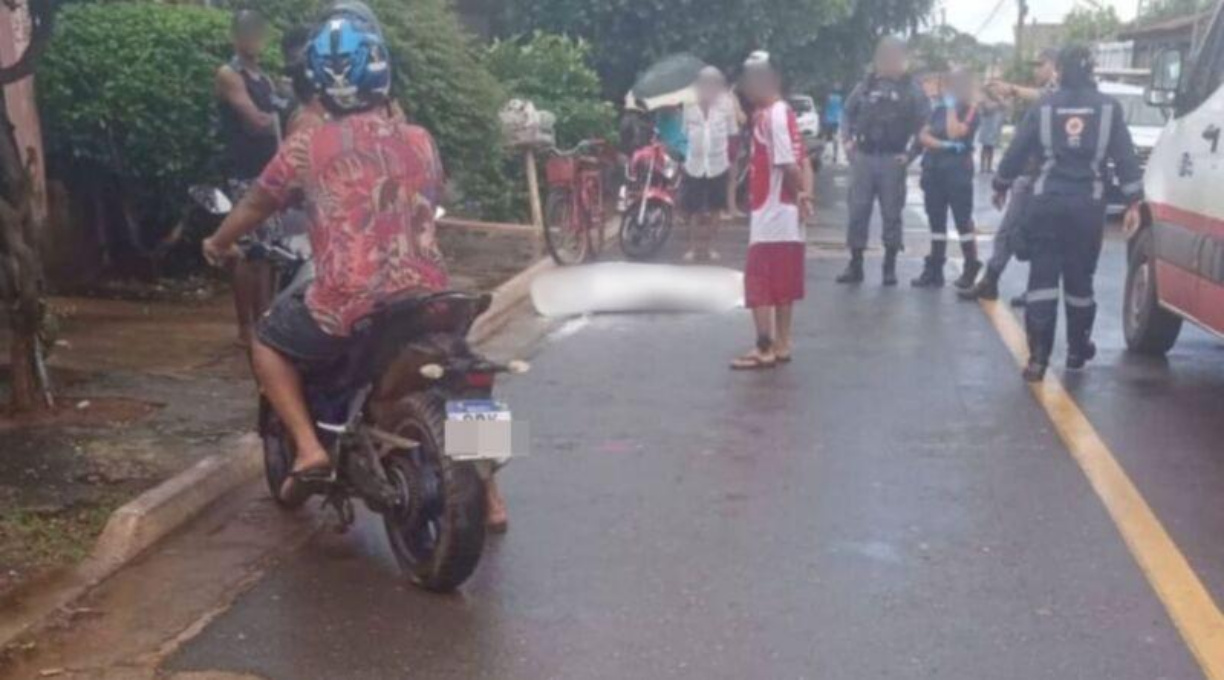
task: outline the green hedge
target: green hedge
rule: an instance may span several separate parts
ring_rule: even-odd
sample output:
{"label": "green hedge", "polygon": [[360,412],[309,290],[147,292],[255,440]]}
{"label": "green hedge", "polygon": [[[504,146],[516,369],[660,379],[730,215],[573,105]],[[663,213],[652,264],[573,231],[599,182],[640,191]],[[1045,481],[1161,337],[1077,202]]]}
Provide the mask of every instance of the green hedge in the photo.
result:
{"label": "green hedge", "polygon": [[205,179],[220,153],[216,137],[216,105],[212,91],[216,67],[230,58],[229,17],[225,11],[203,7],[123,2],[110,4],[68,4],[60,10],[53,40],[38,69],[38,91],[48,150],[57,161],[114,173],[147,220],[170,220],[185,200],[187,185]]}

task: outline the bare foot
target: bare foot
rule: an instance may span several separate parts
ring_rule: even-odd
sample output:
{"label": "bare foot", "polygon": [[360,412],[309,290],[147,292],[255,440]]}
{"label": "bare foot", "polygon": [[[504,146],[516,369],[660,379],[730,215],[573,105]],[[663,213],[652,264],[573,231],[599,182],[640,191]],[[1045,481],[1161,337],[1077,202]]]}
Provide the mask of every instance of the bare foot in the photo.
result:
{"label": "bare foot", "polygon": [[506,504],[495,480],[491,478],[486,486],[487,500],[486,530],[493,533],[504,533],[508,528],[508,516]]}

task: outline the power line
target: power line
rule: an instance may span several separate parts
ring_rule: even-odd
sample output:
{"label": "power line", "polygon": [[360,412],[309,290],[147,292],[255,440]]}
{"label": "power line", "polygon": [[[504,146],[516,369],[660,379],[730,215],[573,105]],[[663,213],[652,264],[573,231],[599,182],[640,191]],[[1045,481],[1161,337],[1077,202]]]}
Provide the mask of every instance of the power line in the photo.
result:
{"label": "power line", "polygon": [[998,1],[986,19],[978,29],[973,33],[973,37],[976,39],[990,26],[997,17],[1007,0],[998,0]]}

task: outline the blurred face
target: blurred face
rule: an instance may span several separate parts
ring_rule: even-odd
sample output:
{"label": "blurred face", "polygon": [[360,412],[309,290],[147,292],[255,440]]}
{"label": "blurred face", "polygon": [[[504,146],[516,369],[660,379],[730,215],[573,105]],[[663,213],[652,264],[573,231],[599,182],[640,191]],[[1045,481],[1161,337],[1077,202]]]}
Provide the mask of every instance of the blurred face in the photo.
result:
{"label": "blurred face", "polygon": [[712,104],[725,90],[721,77],[708,75],[699,78],[696,87],[697,92],[700,103],[705,104]]}
{"label": "blurred face", "polygon": [[236,53],[251,60],[257,58],[262,52],[266,43],[266,30],[260,26],[239,26],[234,33],[234,45]]}
{"label": "blurred face", "polygon": [[890,78],[898,78],[905,74],[908,67],[908,61],[905,48],[900,43],[893,41],[886,41],[877,48],[875,56],[874,65],[877,75]]}
{"label": "blurred face", "polygon": [[764,103],[777,96],[777,76],[770,70],[766,68],[752,68],[745,71],[743,82],[743,92],[748,99],[755,104]]}
{"label": "blurred face", "polygon": [[939,76],[929,75],[923,79],[921,84],[924,93],[928,98],[933,99],[942,95],[942,84]]}
{"label": "blurred face", "polygon": [[949,79],[948,89],[956,98],[959,102],[969,102],[973,100],[975,96],[975,82],[973,76],[966,74],[958,74]]}
{"label": "blurred face", "polygon": [[1042,60],[1034,69],[1034,77],[1037,85],[1044,87],[1055,80],[1057,73],[1056,66],[1054,62],[1050,60]]}

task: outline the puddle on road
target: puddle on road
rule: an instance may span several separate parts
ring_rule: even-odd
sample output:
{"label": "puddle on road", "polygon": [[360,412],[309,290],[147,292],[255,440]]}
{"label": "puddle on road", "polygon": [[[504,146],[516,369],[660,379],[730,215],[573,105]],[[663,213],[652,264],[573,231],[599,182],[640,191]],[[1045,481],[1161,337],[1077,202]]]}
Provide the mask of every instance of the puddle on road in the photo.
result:
{"label": "puddle on road", "polygon": [[743,307],[743,276],[741,272],[726,267],[622,263],[601,263],[587,266],[561,268],[544,273],[533,282],[531,293],[534,308],[544,317],[558,318],[605,313],[673,312],[682,313],[717,313]]}

